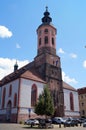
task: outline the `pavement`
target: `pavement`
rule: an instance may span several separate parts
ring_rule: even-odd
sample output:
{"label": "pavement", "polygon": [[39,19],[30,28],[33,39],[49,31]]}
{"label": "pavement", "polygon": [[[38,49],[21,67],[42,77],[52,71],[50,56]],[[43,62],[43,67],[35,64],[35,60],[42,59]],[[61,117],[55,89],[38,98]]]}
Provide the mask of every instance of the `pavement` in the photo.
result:
{"label": "pavement", "polygon": [[[41,128],[34,127],[32,128],[26,125],[20,124],[6,123],[0,123],[0,130],[28,130],[26,129],[32,130],[36,130],[34,129],[38,130],[41,130]],[[58,125],[54,125],[54,128],[51,130],[85,130],[86,128],[82,127],[84,126],[72,127],[65,127],[65,129],[62,125],[60,129]],[[46,130],[44,129],[42,128],[42,130]],[[48,129],[49,129],[49,128],[48,127]]]}

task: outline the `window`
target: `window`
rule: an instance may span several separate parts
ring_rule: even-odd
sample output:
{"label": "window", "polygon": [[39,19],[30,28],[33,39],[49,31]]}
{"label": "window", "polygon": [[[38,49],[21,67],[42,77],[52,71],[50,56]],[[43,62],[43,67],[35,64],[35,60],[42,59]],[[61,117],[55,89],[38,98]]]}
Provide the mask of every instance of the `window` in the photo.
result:
{"label": "window", "polygon": [[82,115],[85,115],[85,111],[83,109],[82,111]]}
{"label": "window", "polygon": [[12,85],[10,85],[9,90],[9,96],[11,96],[12,92]]}
{"label": "window", "polygon": [[52,45],[54,45],[54,38],[52,38]]}
{"label": "window", "polygon": [[83,95],[81,95],[82,100],[83,99]]}
{"label": "window", "polygon": [[39,40],[39,47],[41,44],[41,37]]}
{"label": "window", "polygon": [[84,106],[84,103],[82,101],[82,106]]}
{"label": "window", "polygon": [[74,110],[74,103],[73,98],[73,94],[74,93],[70,92],[70,110],[74,111],[72,110]]}
{"label": "window", "polygon": [[49,43],[48,42],[48,36],[45,36],[45,44]]}
{"label": "window", "polygon": [[33,83],[31,90],[31,106],[35,106],[35,105],[37,101],[37,86],[34,84]]}
{"label": "window", "polygon": [[47,33],[48,33],[48,29],[45,29],[44,32]]}
{"label": "window", "polygon": [[10,120],[11,118],[11,111],[12,103],[10,99],[7,104],[6,115],[6,120]]}
{"label": "window", "polygon": [[5,104],[5,98],[6,92],[6,88],[3,89],[2,101],[2,108],[4,108]]}
{"label": "window", "polygon": [[17,94],[15,92],[14,97],[14,107],[18,106],[17,105]]}

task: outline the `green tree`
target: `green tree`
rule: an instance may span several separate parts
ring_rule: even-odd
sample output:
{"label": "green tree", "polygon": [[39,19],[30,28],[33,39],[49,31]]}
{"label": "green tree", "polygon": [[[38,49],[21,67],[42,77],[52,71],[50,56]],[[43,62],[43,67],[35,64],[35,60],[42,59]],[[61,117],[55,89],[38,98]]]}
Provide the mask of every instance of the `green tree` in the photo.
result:
{"label": "green tree", "polygon": [[44,115],[47,116],[45,117],[50,116],[54,114],[54,106],[52,97],[49,90],[48,86],[45,86],[42,94],[40,94],[39,99],[35,107],[35,113],[39,115]]}

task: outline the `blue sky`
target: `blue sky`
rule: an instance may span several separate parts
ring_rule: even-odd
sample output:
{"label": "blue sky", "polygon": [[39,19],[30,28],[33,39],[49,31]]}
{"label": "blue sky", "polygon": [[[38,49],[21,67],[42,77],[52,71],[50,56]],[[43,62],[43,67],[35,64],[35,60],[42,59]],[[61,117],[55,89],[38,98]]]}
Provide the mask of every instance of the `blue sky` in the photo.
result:
{"label": "blue sky", "polygon": [[41,24],[41,19],[43,16],[44,11],[45,13],[45,7],[48,6],[48,10],[50,13],[51,18],[52,16],[52,22],[53,24],[57,29],[56,43],[57,43],[56,49],[57,51],[57,55],[59,55],[61,59],[61,63],[62,73],[63,80],[77,89],[78,88],[85,87],[86,85],[86,77],[85,79],[86,73],[86,47],[85,49],[86,43],[86,0],[80,1],[82,0],[30,0],[0,0],[0,79],[2,78],[13,71],[13,67],[16,61],[17,60],[19,67],[19,68],[27,63],[32,61],[37,54],[37,36],[36,31],[37,27]]}

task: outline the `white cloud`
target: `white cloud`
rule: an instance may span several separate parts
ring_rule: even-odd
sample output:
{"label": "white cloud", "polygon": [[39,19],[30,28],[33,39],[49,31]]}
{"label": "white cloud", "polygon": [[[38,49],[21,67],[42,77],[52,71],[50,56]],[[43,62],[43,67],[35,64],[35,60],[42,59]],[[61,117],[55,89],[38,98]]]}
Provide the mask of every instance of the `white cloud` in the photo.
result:
{"label": "white cloud", "polygon": [[86,59],[83,63],[83,67],[86,68]]}
{"label": "white cloud", "polygon": [[9,38],[13,35],[11,31],[9,31],[9,29],[7,27],[3,26],[0,25],[0,37],[3,38]]}
{"label": "white cloud", "polygon": [[[0,80],[5,76],[9,74],[14,71],[14,66],[16,62],[16,59],[2,58],[0,58]],[[30,62],[27,60],[21,61],[17,60],[17,61],[19,68],[20,68]]]}
{"label": "white cloud", "polygon": [[66,72],[62,72],[62,77],[63,81],[67,82],[68,83],[72,83],[77,84],[78,83],[74,78],[70,78],[69,76],[64,73]]}
{"label": "white cloud", "polygon": [[62,48],[59,48],[58,53],[64,54],[65,53]]}
{"label": "white cloud", "polygon": [[70,56],[72,58],[77,58],[77,55],[73,53],[71,53]]}
{"label": "white cloud", "polygon": [[20,49],[21,47],[17,42],[16,47],[16,48]]}

